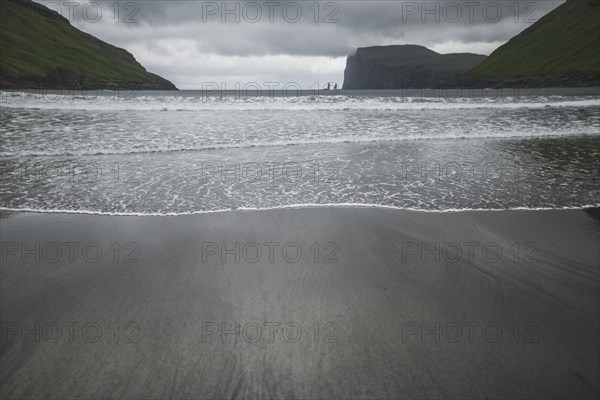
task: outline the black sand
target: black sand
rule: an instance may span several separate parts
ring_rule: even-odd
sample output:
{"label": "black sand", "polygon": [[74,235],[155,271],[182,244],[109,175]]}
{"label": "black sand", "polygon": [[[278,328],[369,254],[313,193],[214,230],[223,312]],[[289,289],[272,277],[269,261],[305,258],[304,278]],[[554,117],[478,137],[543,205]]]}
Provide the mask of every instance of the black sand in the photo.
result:
{"label": "black sand", "polygon": [[[324,208],[316,209],[239,212],[177,217],[119,217],[57,214],[3,213],[1,221],[2,261],[0,272],[2,339],[0,343],[0,398],[5,399],[30,398],[162,398],[185,399],[214,398],[473,398],[595,398],[599,397],[600,267],[598,216],[582,210],[437,213],[404,212],[378,209]],[[211,254],[224,244],[236,254]],[[434,250],[437,242],[439,251],[421,256],[420,244]],[[222,328],[231,330],[239,323],[239,333],[220,335]],[[64,242],[75,242],[72,261]],[[56,245],[61,249],[60,260],[51,263]],[[257,245],[264,254],[254,263]],[[456,258],[456,244],[462,249],[462,257]],[[84,258],[81,248],[87,244],[88,254]],[[24,245],[34,252],[21,254]],[[96,262],[95,248],[103,250]],[[303,252],[296,262],[296,248]]]}

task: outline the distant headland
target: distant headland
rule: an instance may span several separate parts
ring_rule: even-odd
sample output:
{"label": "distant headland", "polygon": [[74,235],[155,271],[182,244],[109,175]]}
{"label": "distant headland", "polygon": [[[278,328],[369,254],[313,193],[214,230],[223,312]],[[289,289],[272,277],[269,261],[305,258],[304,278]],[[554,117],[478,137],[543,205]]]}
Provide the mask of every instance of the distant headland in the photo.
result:
{"label": "distant headland", "polygon": [[434,87],[452,82],[460,74],[468,71],[475,67],[485,60],[487,56],[475,54],[440,54],[422,46],[412,45],[388,46],[359,48],[355,55],[348,57],[344,78],[343,89],[403,89],[408,83],[417,87]]}
{"label": "distant headland", "polygon": [[397,89],[409,86],[428,88],[449,87],[462,88],[554,87],[575,87],[600,86],[600,2],[596,0],[567,0],[567,2],[553,10],[527,29],[496,50],[488,57],[472,54],[439,54],[422,46],[410,45],[359,48],[355,54],[348,57],[343,89]]}

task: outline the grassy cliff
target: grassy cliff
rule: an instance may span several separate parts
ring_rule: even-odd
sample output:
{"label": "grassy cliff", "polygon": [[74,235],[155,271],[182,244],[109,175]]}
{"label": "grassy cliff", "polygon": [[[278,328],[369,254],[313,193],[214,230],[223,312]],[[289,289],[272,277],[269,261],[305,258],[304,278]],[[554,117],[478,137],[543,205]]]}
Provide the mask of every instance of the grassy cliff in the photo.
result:
{"label": "grassy cliff", "polygon": [[600,74],[600,0],[569,0],[546,15],[530,27],[493,52],[484,62],[469,72],[461,79],[465,82],[488,84],[492,86],[509,86],[513,84],[522,84],[534,86],[585,86],[598,85]]}
{"label": "grassy cliff", "polygon": [[123,88],[156,90],[160,89],[171,90],[176,89],[172,83],[157,75],[150,73],[126,50],[113,46],[77,29],[58,13],[30,0],[2,0],[0,7],[0,79],[4,88],[15,88],[42,87],[59,89],[72,87],[79,89],[114,89]]}

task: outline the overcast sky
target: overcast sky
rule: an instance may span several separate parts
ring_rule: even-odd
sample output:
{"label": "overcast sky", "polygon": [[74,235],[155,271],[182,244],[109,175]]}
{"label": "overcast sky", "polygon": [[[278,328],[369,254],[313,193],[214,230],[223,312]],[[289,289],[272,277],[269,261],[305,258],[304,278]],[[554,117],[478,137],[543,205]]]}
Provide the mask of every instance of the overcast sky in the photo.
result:
{"label": "overcast sky", "polygon": [[561,4],[565,0],[443,1],[324,1],[252,0],[230,1],[125,1],[37,0],[69,19],[74,26],[111,44],[127,49],[148,70],[168,79],[181,89],[199,89],[212,82],[234,90],[236,82],[243,86],[255,81],[262,87],[297,83],[306,89],[318,82],[321,88],[327,81],[342,84],[346,58],[358,47],[395,44],[419,44],[441,53],[464,52],[488,54]]}

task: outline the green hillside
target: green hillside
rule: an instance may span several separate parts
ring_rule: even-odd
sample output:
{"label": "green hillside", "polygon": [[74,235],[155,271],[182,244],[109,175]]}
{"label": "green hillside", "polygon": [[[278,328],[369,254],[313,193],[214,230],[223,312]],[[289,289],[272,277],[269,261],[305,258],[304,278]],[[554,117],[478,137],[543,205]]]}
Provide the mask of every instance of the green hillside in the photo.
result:
{"label": "green hillside", "polygon": [[513,79],[540,81],[548,80],[548,84],[557,83],[597,83],[600,72],[600,0],[568,0],[527,29],[496,50],[481,64],[467,73],[468,77],[491,81]]}
{"label": "green hillside", "polygon": [[64,88],[69,87],[107,89],[126,88],[149,89],[176,89],[173,84],[157,75],[150,73],[126,50],[115,47],[77,29],[59,14],[30,0],[2,0],[0,22],[0,78],[4,87],[25,87],[39,85],[50,88]]}

